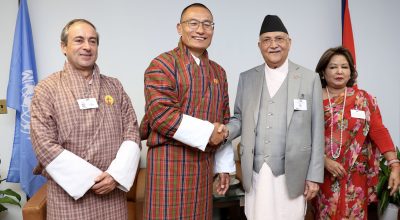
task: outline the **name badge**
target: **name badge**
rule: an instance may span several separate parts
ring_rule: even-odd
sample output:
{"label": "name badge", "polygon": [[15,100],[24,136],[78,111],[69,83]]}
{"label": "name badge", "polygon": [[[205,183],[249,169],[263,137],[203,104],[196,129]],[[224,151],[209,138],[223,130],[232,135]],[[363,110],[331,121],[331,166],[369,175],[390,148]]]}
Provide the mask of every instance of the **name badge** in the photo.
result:
{"label": "name badge", "polygon": [[361,110],[353,109],[351,109],[351,117],[355,118],[364,119],[365,119],[365,112]]}
{"label": "name badge", "polygon": [[303,99],[294,99],[294,110],[300,110],[304,111],[307,110],[307,100]]}
{"label": "name badge", "polygon": [[97,102],[95,98],[88,98],[84,99],[79,99],[77,100],[79,107],[81,110],[90,109],[98,108],[98,106]]}

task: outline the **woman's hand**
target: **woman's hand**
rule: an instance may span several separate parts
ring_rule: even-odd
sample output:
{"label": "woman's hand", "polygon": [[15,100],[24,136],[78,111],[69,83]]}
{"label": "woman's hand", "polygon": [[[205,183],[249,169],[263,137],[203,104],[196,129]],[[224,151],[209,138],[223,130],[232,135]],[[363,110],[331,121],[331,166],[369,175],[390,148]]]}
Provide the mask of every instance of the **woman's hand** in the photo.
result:
{"label": "woman's hand", "polygon": [[329,171],[333,176],[334,177],[342,178],[343,176],[347,175],[347,173],[343,166],[339,163],[329,158],[325,157],[325,169]]}
{"label": "woman's hand", "polygon": [[[389,164],[391,170],[388,184],[388,189],[391,189],[390,195],[392,195],[397,191],[395,190],[399,190],[400,184],[400,164],[397,159],[397,154],[395,150],[391,151],[389,151],[383,154],[383,155],[388,162],[391,161],[392,161],[390,165]],[[397,162],[392,162],[395,161]]]}
{"label": "woman's hand", "polygon": [[388,188],[391,189],[390,195],[393,195],[398,189],[399,191],[400,183],[400,164],[398,163],[391,165],[391,171],[388,184]]}

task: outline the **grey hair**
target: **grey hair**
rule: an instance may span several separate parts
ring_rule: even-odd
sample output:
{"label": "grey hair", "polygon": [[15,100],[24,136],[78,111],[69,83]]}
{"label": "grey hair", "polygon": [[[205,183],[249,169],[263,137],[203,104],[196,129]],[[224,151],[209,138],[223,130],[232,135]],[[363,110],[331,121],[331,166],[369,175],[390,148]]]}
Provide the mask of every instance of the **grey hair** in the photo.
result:
{"label": "grey hair", "polygon": [[85,19],[74,19],[72,20],[66,24],[62,30],[61,35],[61,42],[65,45],[67,45],[68,41],[68,35],[69,29],[73,24],[81,22],[81,23],[85,23],[91,26],[96,31],[97,39],[97,45],[99,45],[99,35],[97,31],[95,26],[92,23]]}

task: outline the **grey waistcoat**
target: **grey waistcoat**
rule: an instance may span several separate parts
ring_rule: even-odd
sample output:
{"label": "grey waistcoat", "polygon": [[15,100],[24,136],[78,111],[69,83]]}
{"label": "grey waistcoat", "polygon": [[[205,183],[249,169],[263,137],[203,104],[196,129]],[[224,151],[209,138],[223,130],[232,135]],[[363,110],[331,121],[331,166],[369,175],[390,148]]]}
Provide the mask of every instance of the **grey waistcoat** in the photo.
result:
{"label": "grey waistcoat", "polygon": [[261,100],[258,121],[257,125],[256,142],[253,168],[255,172],[259,173],[263,163],[265,162],[269,165],[275,177],[285,173],[284,165],[285,163],[285,158],[286,134],[287,126],[286,122],[287,118],[286,111],[287,113],[288,81],[287,76],[281,86],[272,99],[270,96],[265,79],[263,84]]}

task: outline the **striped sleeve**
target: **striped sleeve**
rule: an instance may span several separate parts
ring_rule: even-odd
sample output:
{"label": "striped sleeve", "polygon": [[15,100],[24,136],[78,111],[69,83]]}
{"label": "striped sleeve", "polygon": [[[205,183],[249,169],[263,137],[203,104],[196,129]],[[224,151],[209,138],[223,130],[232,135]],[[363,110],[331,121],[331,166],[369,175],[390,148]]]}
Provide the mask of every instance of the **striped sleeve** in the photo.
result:
{"label": "striped sleeve", "polygon": [[152,130],[156,130],[160,134],[166,137],[172,138],[176,131],[182,119],[182,114],[180,110],[180,104],[178,98],[178,93],[176,89],[176,81],[173,73],[174,67],[174,63],[167,54],[163,54],[152,61],[150,65],[147,69],[144,76],[144,85],[146,105],[146,114],[148,118],[149,124]]}

